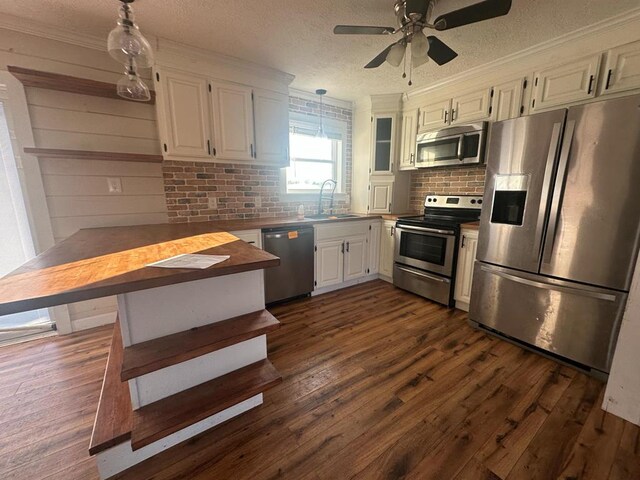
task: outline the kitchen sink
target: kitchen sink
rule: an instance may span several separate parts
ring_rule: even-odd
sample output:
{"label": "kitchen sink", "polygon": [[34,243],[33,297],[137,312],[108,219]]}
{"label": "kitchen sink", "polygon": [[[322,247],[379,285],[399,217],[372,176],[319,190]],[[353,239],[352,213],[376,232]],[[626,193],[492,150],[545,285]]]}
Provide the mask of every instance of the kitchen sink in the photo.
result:
{"label": "kitchen sink", "polygon": [[359,215],[353,214],[315,214],[317,215],[312,215],[306,216],[306,218],[311,219],[333,219],[354,218],[359,217]]}

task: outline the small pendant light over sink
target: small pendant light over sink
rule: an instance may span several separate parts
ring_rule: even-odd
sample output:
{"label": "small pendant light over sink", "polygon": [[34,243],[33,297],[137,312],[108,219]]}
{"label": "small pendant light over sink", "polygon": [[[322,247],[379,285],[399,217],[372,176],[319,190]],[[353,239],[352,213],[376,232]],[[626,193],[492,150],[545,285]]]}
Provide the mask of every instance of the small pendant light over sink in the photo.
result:
{"label": "small pendant light over sink", "polygon": [[117,94],[125,99],[140,101],[149,101],[151,97],[149,89],[137,74],[137,67],[147,68],[153,65],[154,60],[152,47],[148,40],[141,34],[138,26],[134,21],[133,13],[129,4],[135,0],[120,0],[122,4],[119,10],[119,18],[116,26],[110,33],[108,37],[108,51],[110,56],[125,66],[125,75],[117,84]]}
{"label": "small pendant light over sink", "polygon": [[328,138],[324,130],[323,121],[323,96],[328,92],[324,89],[318,89],[314,92],[320,97],[320,126],[316,135],[317,138],[327,139]]}

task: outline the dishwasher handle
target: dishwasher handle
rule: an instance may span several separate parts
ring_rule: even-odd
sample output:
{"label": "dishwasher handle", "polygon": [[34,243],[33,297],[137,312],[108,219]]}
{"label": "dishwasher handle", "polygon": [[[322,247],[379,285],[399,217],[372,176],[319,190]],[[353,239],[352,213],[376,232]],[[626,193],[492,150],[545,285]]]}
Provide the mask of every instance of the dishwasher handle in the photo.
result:
{"label": "dishwasher handle", "polygon": [[295,239],[296,236],[292,237],[291,238],[290,233],[294,232],[298,232],[297,233],[297,237],[304,236],[309,235],[309,234],[313,235],[313,229],[306,228],[304,229],[290,229],[277,231],[267,232],[263,233],[263,237],[266,239]]}

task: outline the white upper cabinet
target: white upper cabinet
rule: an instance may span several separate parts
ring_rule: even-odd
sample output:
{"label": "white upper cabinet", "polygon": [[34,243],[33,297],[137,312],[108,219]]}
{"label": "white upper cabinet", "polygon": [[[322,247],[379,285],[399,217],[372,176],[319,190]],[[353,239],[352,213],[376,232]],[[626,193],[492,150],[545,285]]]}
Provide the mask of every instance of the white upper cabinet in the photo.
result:
{"label": "white upper cabinet", "polygon": [[387,174],[393,173],[393,163],[395,151],[396,114],[375,114],[373,117],[373,124],[371,170],[372,175]]}
{"label": "white upper cabinet", "polygon": [[436,130],[450,124],[450,113],[452,101],[451,99],[448,99],[422,105],[419,110],[419,131],[423,132],[432,130]]}
{"label": "white upper cabinet", "polygon": [[595,97],[598,80],[597,76],[600,64],[601,55],[597,54],[558,66],[534,72],[534,90],[531,108],[532,113],[547,109],[585,100]]}
{"label": "white upper cabinet", "polygon": [[636,89],[640,89],[640,41],[638,41],[612,49],[607,52],[607,60],[604,71],[605,76],[601,84],[601,94],[605,94],[621,92]]}
{"label": "white upper cabinet", "polygon": [[392,208],[393,188],[394,180],[372,180],[370,183],[370,194],[369,213],[376,214],[390,213]]}
{"label": "white upper cabinet", "polygon": [[213,119],[215,156],[230,160],[254,160],[254,132],[252,94],[252,89],[246,86],[224,83],[211,82],[211,96]]}
{"label": "white upper cabinet", "polygon": [[170,70],[156,72],[156,82],[158,93],[157,109],[163,145],[162,146],[164,154],[169,157],[174,156],[196,158],[203,158],[210,157],[210,123],[207,105],[207,82],[206,78],[178,73]]}
{"label": "white upper cabinet", "polygon": [[255,124],[255,137],[254,156],[260,162],[283,166],[289,166],[288,146],[289,142],[289,118],[288,99],[287,95],[255,88],[253,100]]}
{"label": "white upper cabinet", "polygon": [[493,90],[491,117],[491,121],[501,121],[509,119],[516,118],[524,113],[523,99],[525,80],[524,78],[519,78],[495,86]]}
{"label": "white upper cabinet", "polygon": [[413,109],[412,111],[404,112],[402,116],[401,143],[400,164],[399,166],[400,170],[411,170],[415,169],[416,142],[418,115],[418,111]]}
{"label": "white upper cabinet", "polygon": [[451,120],[449,123],[453,125],[469,123],[477,121],[489,119],[490,115],[491,93],[491,88],[487,88],[452,98],[452,108],[449,116]]}

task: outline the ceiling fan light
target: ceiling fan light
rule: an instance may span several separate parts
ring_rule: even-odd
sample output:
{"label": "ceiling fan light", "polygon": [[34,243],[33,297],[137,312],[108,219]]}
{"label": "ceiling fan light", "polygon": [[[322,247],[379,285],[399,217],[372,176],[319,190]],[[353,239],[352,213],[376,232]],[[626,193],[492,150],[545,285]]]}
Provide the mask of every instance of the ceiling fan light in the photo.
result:
{"label": "ceiling fan light", "polygon": [[412,56],[412,67],[416,68],[420,66],[429,62],[429,57],[427,56],[423,56],[425,57],[413,58]]}
{"label": "ceiling fan light", "polygon": [[429,50],[429,44],[428,40],[424,34],[420,30],[420,32],[415,33],[411,39],[411,49],[412,61],[414,64],[420,59],[426,58]]}
{"label": "ceiling fan light", "polygon": [[386,57],[386,61],[393,66],[397,67],[401,64],[405,54],[406,46],[404,43],[400,42],[395,44],[390,50]]}

